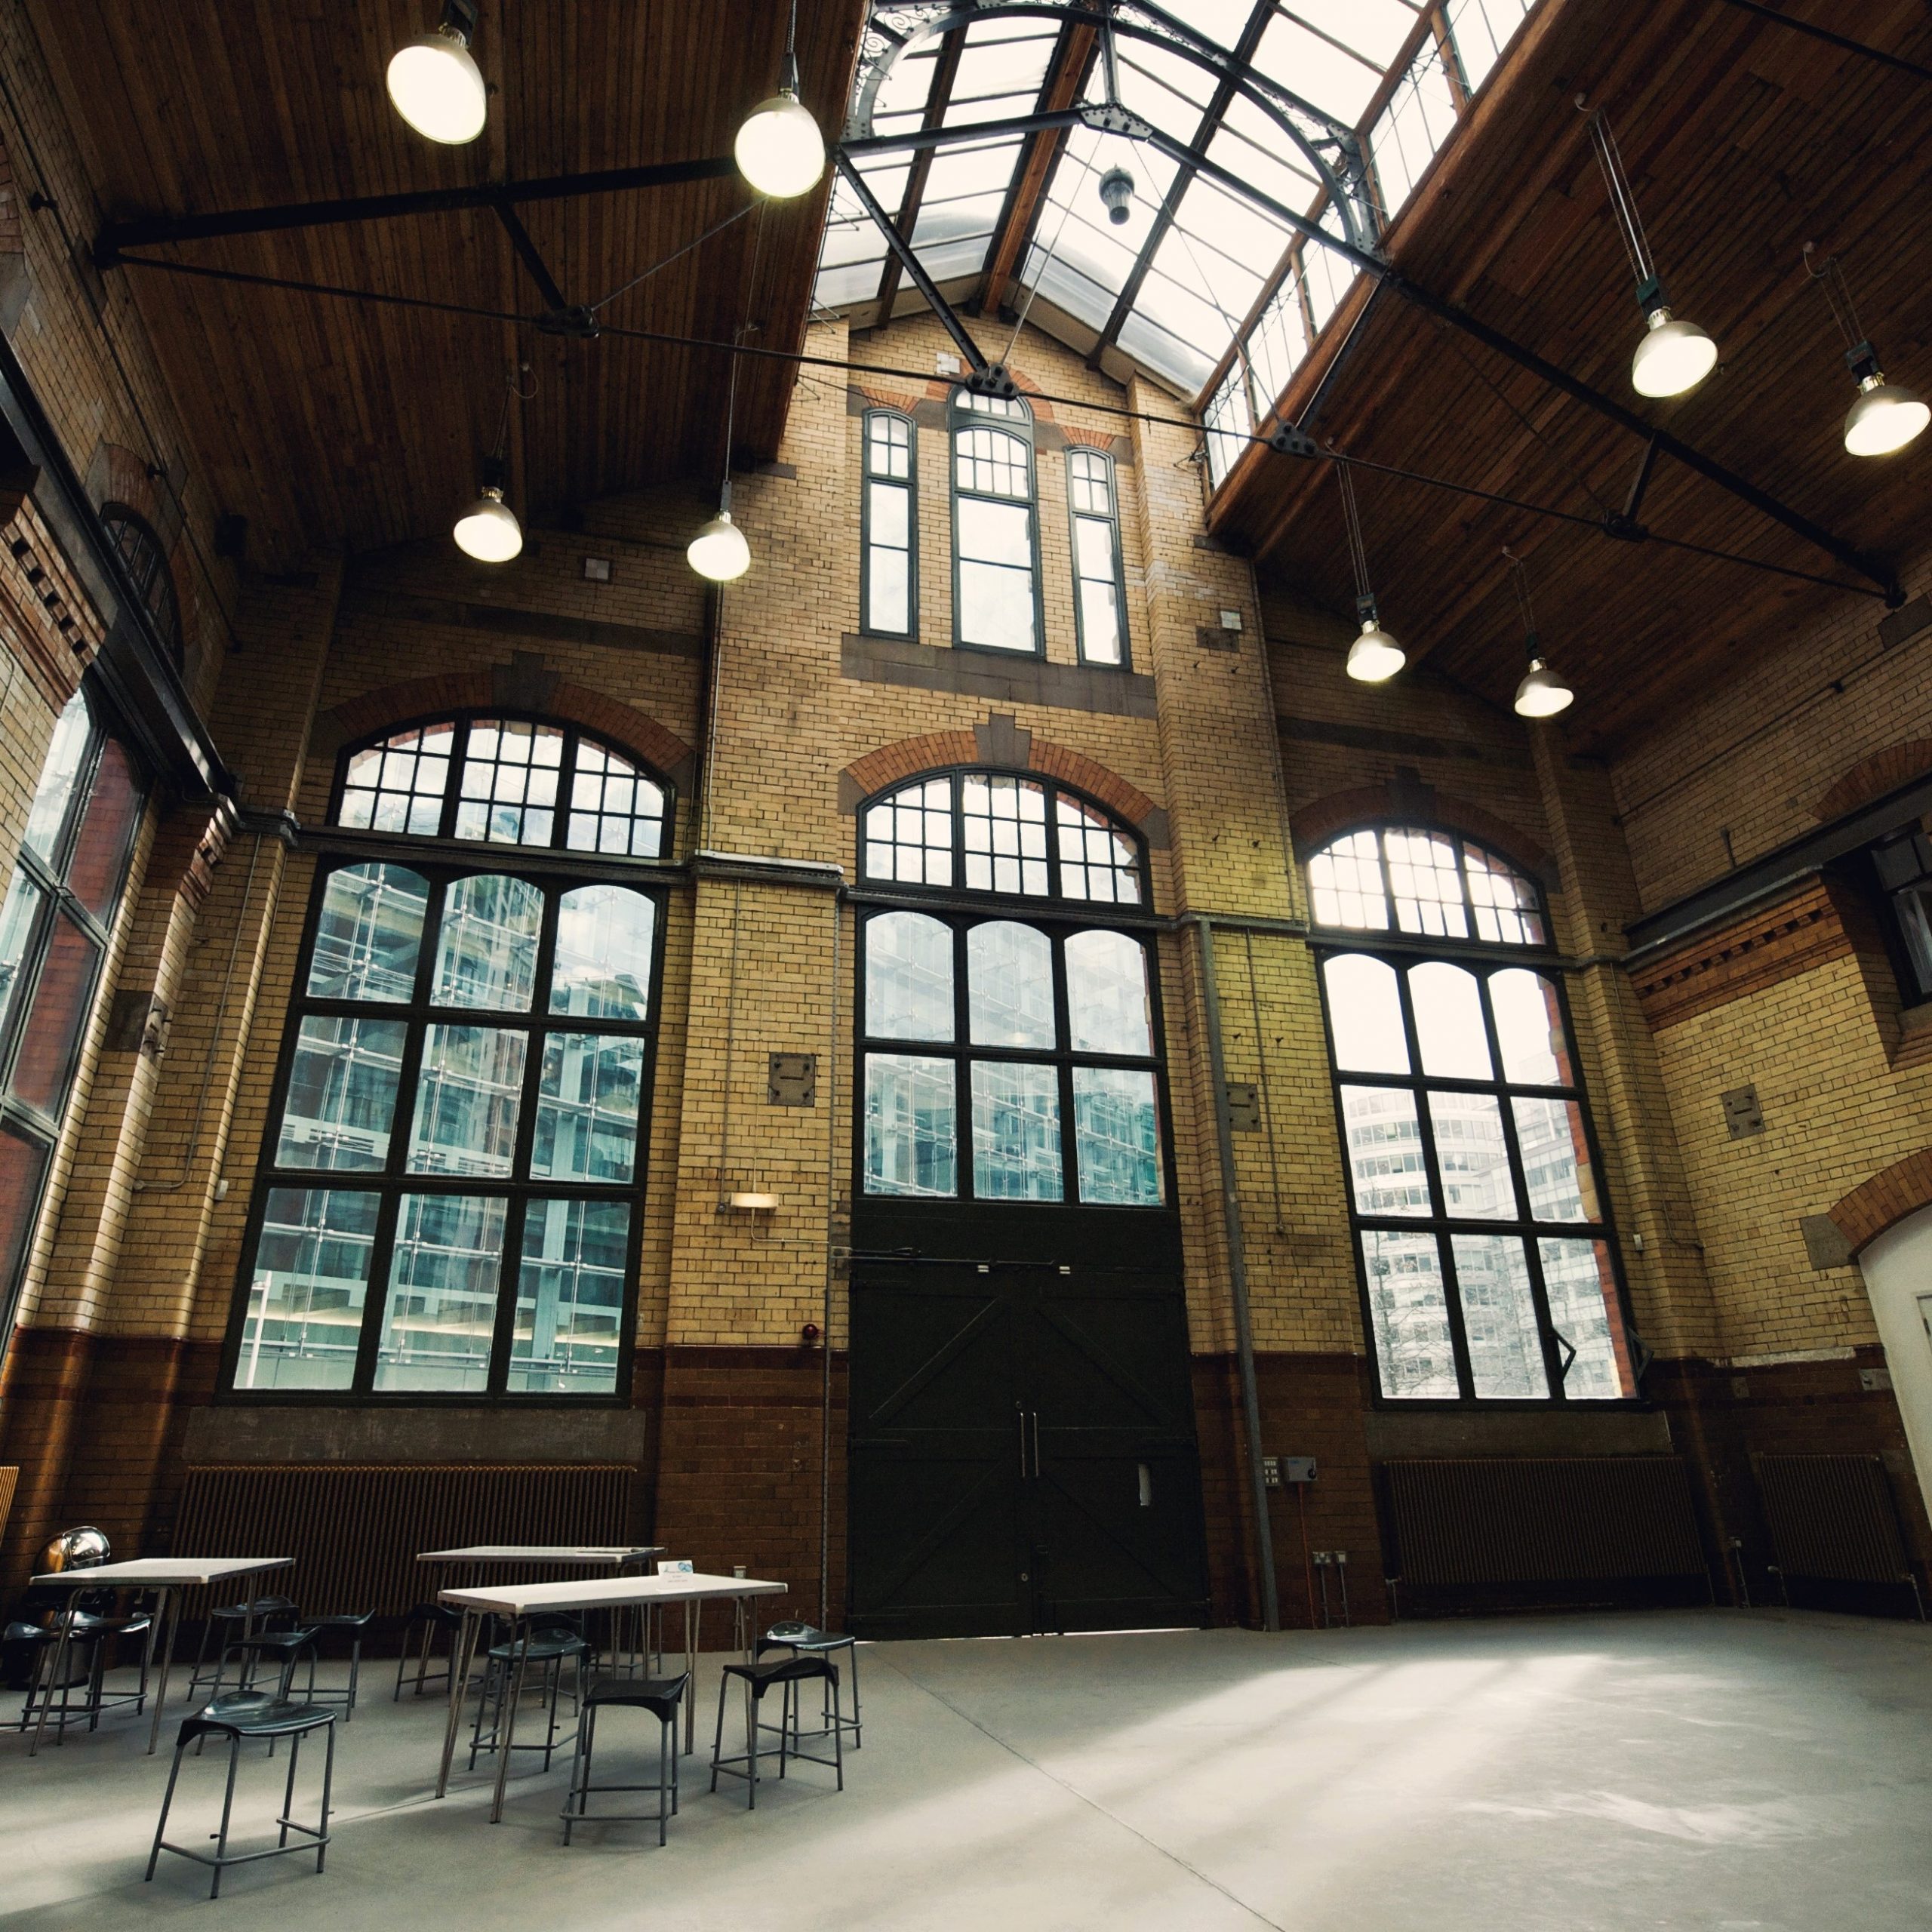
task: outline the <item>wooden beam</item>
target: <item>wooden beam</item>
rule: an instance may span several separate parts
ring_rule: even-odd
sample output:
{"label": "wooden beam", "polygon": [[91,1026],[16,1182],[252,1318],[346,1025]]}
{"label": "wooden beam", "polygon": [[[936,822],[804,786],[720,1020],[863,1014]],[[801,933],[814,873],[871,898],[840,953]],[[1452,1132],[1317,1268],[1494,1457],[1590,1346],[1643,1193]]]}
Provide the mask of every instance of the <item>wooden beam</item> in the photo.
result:
{"label": "wooden beam", "polygon": [[[921,123],[923,128],[934,129],[942,125],[965,44],[965,28],[952,29],[943,37],[935,60],[935,68]],[[915,151],[897,223],[909,245],[937,149],[927,148]],[[877,299],[878,320],[881,325],[889,321],[902,279],[902,263],[897,252],[888,251]]]}

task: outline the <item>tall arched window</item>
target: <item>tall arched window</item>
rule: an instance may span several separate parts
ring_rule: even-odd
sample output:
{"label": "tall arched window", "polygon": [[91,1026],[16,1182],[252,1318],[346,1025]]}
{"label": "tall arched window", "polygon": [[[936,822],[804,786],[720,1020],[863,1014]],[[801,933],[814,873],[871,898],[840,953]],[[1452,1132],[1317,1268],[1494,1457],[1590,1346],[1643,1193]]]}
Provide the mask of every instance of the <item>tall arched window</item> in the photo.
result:
{"label": "tall arched window", "polygon": [[[909,902],[866,911],[861,944],[860,1188],[867,1195],[1153,1208],[1168,1200],[1157,997],[1148,936],[1098,922],[1091,907],[1145,906],[1144,860],[1137,836],[1092,802],[1046,780],[1021,774],[967,771],[923,776],[870,801],[860,812],[860,878]],[[1019,903],[974,906],[986,897]]]}
{"label": "tall arched window", "polygon": [[[320,869],[311,904],[254,1198],[231,1350],[231,1386],[244,1392],[411,1397],[614,1396],[628,1364],[653,1074],[663,906],[649,873],[669,838],[669,790],[659,776],[572,727],[539,719],[473,717],[430,721],[348,751],[340,767],[334,821],[358,838]],[[525,848],[469,860],[421,843],[427,837]]]}
{"label": "tall arched window", "polygon": [[863,419],[865,481],[862,511],[863,574],[861,626],[863,631],[901,635],[915,635],[918,628],[916,443],[915,425],[897,411],[872,410]]}
{"label": "tall arched window", "polygon": [[124,503],[110,500],[100,508],[100,521],[132,586],[177,671],[183,666],[183,651],[177,593],[163,545],[157,533],[140,513]]}
{"label": "tall arched window", "polygon": [[955,552],[955,638],[958,644],[1004,651],[1038,654],[1042,649],[1032,413],[1023,401],[980,395],[962,388],[954,391],[952,408]]}
{"label": "tall arched window", "polygon": [[1111,666],[1121,666],[1128,660],[1124,568],[1115,467],[1112,457],[1091,448],[1076,448],[1069,452],[1069,485],[1079,652],[1084,662]]}
{"label": "tall arched window", "polygon": [[1447,1401],[1615,1401],[1637,1395],[1614,1232],[1559,978],[1545,953],[1547,926],[1538,887],[1495,853],[1457,835],[1422,828],[1387,827],[1344,834],[1312,857],[1308,870],[1334,1086],[1367,1321],[1384,1398]]}

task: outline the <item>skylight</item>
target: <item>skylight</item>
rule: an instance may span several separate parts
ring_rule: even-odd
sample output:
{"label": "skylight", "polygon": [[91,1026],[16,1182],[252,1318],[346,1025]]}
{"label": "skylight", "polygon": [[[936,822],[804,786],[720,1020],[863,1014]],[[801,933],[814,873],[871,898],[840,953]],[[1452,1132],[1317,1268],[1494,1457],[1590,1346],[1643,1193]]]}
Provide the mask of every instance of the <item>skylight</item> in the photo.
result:
{"label": "skylight", "polygon": [[[1369,243],[1400,208],[1536,0],[1114,0],[1113,98],[1184,152],[1165,153],[1150,139],[1082,124],[1020,130],[1012,122],[1109,102],[1110,88],[1096,0],[874,1],[847,133],[866,186],[949,301],[1020,309],[1083,353],[1141,368],[1203,406],[1223,435],[1210,448],[1217,481],[1241,438],[1266,415],[1353,278],[1346,262],[1299,235],[1267,202]],[[880,232],[844,179],[836,183],[815,292],[817,304],[868,325],[906,285]],[[1110,222],[1098,186],[1116,168],[1134,180],[1124,223]],[[928,130],[984,128],[986,133],[920,149],[882,145]]]}

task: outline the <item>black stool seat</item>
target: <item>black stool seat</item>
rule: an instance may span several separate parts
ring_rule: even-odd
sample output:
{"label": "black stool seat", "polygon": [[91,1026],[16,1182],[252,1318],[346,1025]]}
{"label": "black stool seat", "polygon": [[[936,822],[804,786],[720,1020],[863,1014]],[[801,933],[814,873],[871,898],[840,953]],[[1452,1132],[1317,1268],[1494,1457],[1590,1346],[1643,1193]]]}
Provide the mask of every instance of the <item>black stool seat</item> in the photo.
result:
{"label": "black stool seat", "polygon": [[[726,1664],[721,1671],[712,1770],[711,1790],[715,1792],[719,1773],[745,1778],[748,1788],[748,1808],[755,1808],[762,1734],[775,1729],[778,1735],[778,1777],[784,1778],[788,1761],[811,1762],[836,1770],[838,1789],[843,1790],[842,1739],[844,1726],[839,1706],[839,1671],[822,1656],[798,1654],[781,1659]],[[829,1703],[826,1733],[832,1740],[835,1756],[829,1759],[814,1756],[800,1749],[796,1705],[799,1685],[811,1681],[824,1683]],[[725,1757],[721,1750],[725,1703],[734,1680],[745,1686],[746,1750],[742,1755]],[[776,1727],[764,1723],[759,1715],[764,1696],[776,1685],[781,1693],[780,1718]]]}
{"label": "black stool seat", "polygon": [[281,1698],[266,1693],[245,1693],[214,1700],[201,1712],[183,1721],[177,1744],[184,1746],[208,1734],[253,1739],[278,1737],[307,1733],[334,1722],[337,1713],[325,1706]]}
{"label": "black stool seat", "polygon": [[317,1631],[338,1630],[361,1632],[366,1630],[373,1621],[376,1613],[372,1610],[361,1612],[312,1614],[300,1620],[309,1627]]}
{"label": "black stool seat", "polygon": [[447,1682],[448,1670],[433,1673],[428,1670],[437,1631],[447,1632],[452,1660],[462,1612],[434,1601],[419,1603],[411,1608],[405,1621],[392,1702],[399,1700],[410,1659],[411,1638],[419,1629],[422,1635],[422,1648],[418,1659],[414,1694],[422,1696],[426,1683]]}
{"label": "black stool seat", "polygon": [[[850,1652],[851,1708],[850,1715],[840,1716],[840,1725],[853,1734],[855,1749],[863,1748],[862,1716],[856,1638],[850,1634],[823,1631],[801,1620],[780,1621],[770,1626],[756,1644],[756,1654],[762,1659],[768,1650],[782,1647],[797,1654],[826,1656],[842,1651]],[[825,1712],[826,1728],[830,1727],[831,1713]]]}
{"label": "black stool seat", "polygon": [[545,1662],[586,1654],[589,1647],[586,1639],[572,1630],[552,1629],[537,1631],[527,1638],[510,1640],[491,1646],[487,1654],[490,1659],[500,1662],[514,1662],[519,1659],[528,1662]]}
{"label": "black stool seat", "polygon": [[[569,1845],[575,1823],[657,1821],[660,1846],[666,1842],[667,1817],[677,1813],[678,1797],[678,1757],[675,1734],[690,1675],[683,1672],[674,1677],[656,1679],[614,1678],[595,1680],[584,1693],[566,1803],[561,1813],[564,1844]],[[659,1720],[660,1775],[656,1783],[592,1784],[590,1779],[597,1718],[601,1710],[631,1708],[645,1711]],[[656,1792],[659,1804],[655,1814],[588,1814],[588,1798],[592,1792]]]}
{"label": "black stool seat", "polygon": [[342,1690],[310,1688],[308,1694],[314,1700],[339,1703],[343,1707],[345,1722],[352,1721],[358,1693],[360,1658],[362,1641],[376,1614],[374,1609],[359,1612],[340,1612],[309,1616],[301,1620],[319,1638],[334,1633],[345,1635],[351,1639],[349,1674],[346,1687]]}

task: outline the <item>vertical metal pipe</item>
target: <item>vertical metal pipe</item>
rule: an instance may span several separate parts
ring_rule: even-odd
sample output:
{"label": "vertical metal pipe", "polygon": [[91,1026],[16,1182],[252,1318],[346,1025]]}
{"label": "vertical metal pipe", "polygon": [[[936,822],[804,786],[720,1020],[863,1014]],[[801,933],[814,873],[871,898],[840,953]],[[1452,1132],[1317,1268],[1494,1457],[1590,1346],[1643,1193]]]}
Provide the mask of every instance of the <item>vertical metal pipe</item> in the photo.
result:
{"label": "vertical metal pipe", "polygon": [[1244,1238],[1227,1091],[1227,1078],[1214,961],[1213,921],[1204,916],[1194,915],[1202,963],[1202,997],[1206,1017],[1237,1355],[1246,1423],[1252,1506],[1264,1629],[1279,1630],[1279,1611],[1269,1506],[1263,1463],[1262,1435],[1249,1304]]}
{"label": "vertical metal pipe", "polygon": [[829,1057],[827,1069],[826,1242],[820,1337],[823,1363],[820,1498],[819,1628],[827,1629],[829,1604],[829,1520],[832,1431],[832,1318],[836,1267],[835,1234],[836,1228],[839,1024],[838,1008],[841,992],[841,946],[844,902],[841,893],[832,897],[832,929]]}

